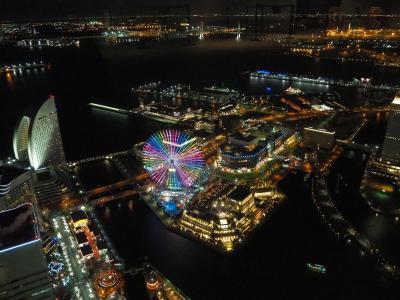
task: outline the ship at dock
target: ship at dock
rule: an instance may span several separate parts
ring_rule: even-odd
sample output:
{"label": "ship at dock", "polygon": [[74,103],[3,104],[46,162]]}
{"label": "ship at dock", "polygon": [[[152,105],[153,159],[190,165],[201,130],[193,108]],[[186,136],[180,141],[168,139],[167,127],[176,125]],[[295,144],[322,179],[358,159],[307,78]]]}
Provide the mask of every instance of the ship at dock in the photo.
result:
{"label": "ship at dock", "polygon": [[90,107],[133,116],[138,116],[163,123],[172,124],[184,123],[192,120],[199,116],[207,117],[208,120],[215,121],[218,117],[236,109],[236,104],[242,95],[238,91],[224,87],[220,87],[215,85],[198,90],[192,90],[190,86],[179,84],[160,89],[161,82],[151,82],[131,89],[132,94],[138,98],[139,102],[139,106],[131,109],[123,109],[95,103],[89,103]]}
{"label": "ship at dock", "polygon": [[330,86],[351,87],[369,89],[374,90],[397,91],[400,87],[396,85],[397,86],[387,85],[375,85],[371,83],[371,80],[367,81],[360,79],[361,80],[356,79],[352,81],[336,80],[331,78],[323,77],[316,77],[290,74],[286,73],[278,73],[265,70],[258,70],[250,73],[250,78],[269,79],[285,81],[292,82],[298,82],[321,85]]}

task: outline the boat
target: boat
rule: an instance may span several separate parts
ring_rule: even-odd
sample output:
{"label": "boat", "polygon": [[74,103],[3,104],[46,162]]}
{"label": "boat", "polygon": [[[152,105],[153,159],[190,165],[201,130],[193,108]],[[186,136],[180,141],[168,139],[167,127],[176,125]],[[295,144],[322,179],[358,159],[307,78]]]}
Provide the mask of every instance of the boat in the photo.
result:
{"label": "boat", "polygon": [[325,266],[317,264],[307,263],[307,268],[312,271],[315,272],[323,274],[326,274],[327,270]]}

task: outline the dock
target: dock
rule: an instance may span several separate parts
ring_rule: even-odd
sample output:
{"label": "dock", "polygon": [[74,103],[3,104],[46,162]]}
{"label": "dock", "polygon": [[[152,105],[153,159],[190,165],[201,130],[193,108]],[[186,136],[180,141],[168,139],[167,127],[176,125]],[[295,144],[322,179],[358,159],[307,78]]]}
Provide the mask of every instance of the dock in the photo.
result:
{"label": "dock", "polygon": [[113,107],[99,104],[93,103],[89,103],[89,106],[95,108],[99,109],[113,112],[122,114],[129,115],[133,114],[133,112],[124,109],[118,108]]}

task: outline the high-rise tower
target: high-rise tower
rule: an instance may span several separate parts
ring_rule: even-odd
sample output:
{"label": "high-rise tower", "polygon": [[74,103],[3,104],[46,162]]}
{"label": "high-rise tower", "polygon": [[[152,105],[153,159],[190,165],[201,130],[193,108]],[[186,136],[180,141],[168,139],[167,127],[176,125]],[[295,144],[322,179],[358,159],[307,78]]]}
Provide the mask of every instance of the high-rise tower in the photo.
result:
{"label": "high-rise tower", "polygon": [[65,163],[65,158],[58,118],[54,97],[50,96],[50,98],[44,102],[37,112],[33,122],[32,128],[29,137],[29,158],[31,165],[34,169],[45,167],[51,164],[58,165]]}
{"label": "high-rise tower", "polygon": [[52,164],[56,166],[65,164],[65,158],[61,135],[54,97],[50,96],[40,107],[33,116],[26,116],[22,117],[14,133],[13,145],[15,157],[21,161],[29,162],[30,166],[36,169],[44,168]]}
{"label": "high-rise tower", "polygon": [[49,276],[46,260],[42,248],[42,242],[40,238],[38,227],[32,204],[27,203],[12,209],[0,213],[0,299],[56,299],[53,290],[53,286]]}
{"label": "high-rise tower", "polygon": [[360,190],[370,208],[378,212],[396,214],[400,215],[400,94],[397,94],[390,106],[389,119],[381,154],[375,155],[371,155],[367,165],[366,169]]}
{"label": "high-rise tower", "polygon": [[393,101],[390,106],[390,110],[388,124],[384,142],[382,150],[382,159],[398,164],[400,164],[400,92],[395,97]]}
{"label": "high-rise tower", "polygon": [[15,130],[13,140],[13,146],[15,157],[17,160],[27,162],[29,161],[28,146],[28,139],[31,121],[31,119],[27,116],[23,116],[20,120]]}

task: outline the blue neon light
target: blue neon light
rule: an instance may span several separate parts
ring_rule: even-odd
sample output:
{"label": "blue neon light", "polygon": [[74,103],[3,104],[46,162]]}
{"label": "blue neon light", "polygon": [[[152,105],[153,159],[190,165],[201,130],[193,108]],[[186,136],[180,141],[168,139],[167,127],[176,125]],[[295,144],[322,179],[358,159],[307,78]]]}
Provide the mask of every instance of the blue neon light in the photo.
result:
{"label": "blue neon light", "polygon": [[40,241],[40,239],[36,239],[25,243],[10,247],[11,248],[5,248],[7,249],[0,250],[0,253],[3,253],[9,251],[14,250],[18,248],[26,246],[30,244],[32,244],[36,242]]}
{"label": "blue neon light", "polygon": [[171,201],[169,201],[165,203],[164,206],[166,213],[168,213],[170,215],[174,216],[178,214],[179,214],[180,210],[175,202]]}

